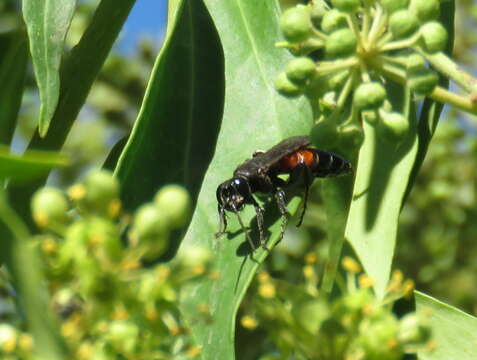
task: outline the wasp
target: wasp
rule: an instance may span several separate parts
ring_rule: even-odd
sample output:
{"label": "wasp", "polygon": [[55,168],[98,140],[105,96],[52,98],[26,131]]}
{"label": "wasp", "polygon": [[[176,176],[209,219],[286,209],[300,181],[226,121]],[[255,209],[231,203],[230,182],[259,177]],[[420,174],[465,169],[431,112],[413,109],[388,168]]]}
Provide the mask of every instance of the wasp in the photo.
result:
{"label": "wasp", "polygon": [[[304,204],[297,227],[301,225],[306,209],[309,189],[315,178],[321,178],[348,174],[352,172],[352,167],[349,161],[331,152],[319,150],[310,146],[311,142],[308,136],[296,136],[285,139],[267,151],[257,151],[247,160],[236,168],[232,178],[219,185],[216,192],[220,222],[219,230],[215,236],[219,237],[226,232],[227,224],[226,211],[235,213],[252,249],[255,250],[255,246],[248,233],[239,214],[245,205],[253,205],[256,212],[257,222],[260,238],[260,245],[266,249],[264,222],[264,210],[252,194],[259,193],[273,195],[278,206],[282,220],[279,241],[282,239],[289,215],[286,206],[286,190],[297,184],[304,187]],[[285,181],[280,175],[289,175]]]}

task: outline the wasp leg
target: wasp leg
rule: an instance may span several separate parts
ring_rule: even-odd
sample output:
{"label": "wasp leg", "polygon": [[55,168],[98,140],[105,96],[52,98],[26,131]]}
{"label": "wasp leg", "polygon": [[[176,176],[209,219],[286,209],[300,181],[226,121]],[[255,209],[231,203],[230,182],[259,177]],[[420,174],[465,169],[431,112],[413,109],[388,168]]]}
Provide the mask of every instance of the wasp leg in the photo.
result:
{"label": "wasp leg", "polygon": [[280,236],[276,244],[278,244],[283,238],[287,223],[288,217],[289,217],[289,213],[286,207],[285,198],[285,193],[282,189],[278,188],[275,191],[275,196],[282,219]]}
{"label": "wasp leg", "polygon": [[269,250],[266,246],[265,232],[264,225],[264,210],[253,197],[251,197],[253,205],[254,205],[256,213],[257,221],[259,232],[260,240],[260,244],[264,249]]}
{"label": "wasp leg", "polygon": [[256,248],[253,242],[247,229],[244,224],[237,210],[235,208],[234,211],[240,224],[242,229],[244,232],[248,242],[251,247],[252,251],[255,251],[256,249]]}
{"label": "wasp leg", "polygon": [[309,191],[309,189],[313,179],[313,175],[309,167],[304,164],[298,164],[293,170],[290,175],[289,183],[295,183],[301,180],[303,181],[305,190],[304,193],[304,199],[303,208],[301,213],[300,218],[296,226],[298,227],[301,225],[306,211]]}
{"label": "wasp leg", "polygon": [[227,225],[227,219],[225,211],[225,208],[221,206],[219,203],[218,208],[219,215],[220,221],[219,230],[215,235],[216,238],[220,238],[226,231]]}

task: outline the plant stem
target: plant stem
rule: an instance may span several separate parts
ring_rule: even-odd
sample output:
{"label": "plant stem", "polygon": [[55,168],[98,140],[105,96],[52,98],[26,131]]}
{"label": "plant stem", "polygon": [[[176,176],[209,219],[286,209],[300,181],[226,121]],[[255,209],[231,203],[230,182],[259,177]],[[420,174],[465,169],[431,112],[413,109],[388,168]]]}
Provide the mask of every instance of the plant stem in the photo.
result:
{"label": "plant stem", "polygon": [[42,359],[60,360],[69,358],[66,348],[59,335],[57,327],[49,311],[44,280],[42,276],[36,250],[28,240],[30,236],[27,227],[9,205],[3,185],[0,189],[0,221],[2,237],[4,243],[5,261],[13,278],[15,287],[18,292],[26,317],[29,329],[33,335],[35,343],[35,350]]}
{"label": "plant stem", "polygon": [[[427,95],[430,98],[441,103],[446,103],[466,112],[477,115],[477,102],[472,100],[472,98],[468,96],[461,96],[441,87],[437,86],[431,93]],[[385,62],[379,63],[376,60],[373,64],[377,71],[381,72],[382,74],[399,83],[405,85],[407,80],[405,72],[393,65]]]}
{"label": "plant stem", "polygon": [[403,40],[390,42],[384,44],[378,48],[378,51],[383,52],[385,52],[413,46],[419,39],[420,38],[420,34],[418,32],[411,37]]}
{"label": "plant stem", "polygon": [[467,91],[474,94],[477,94],[477,79],[461,68],[445,54],[441,52],[434,54],[429,54],[424,51],[419,47],[413,48],[426,58],[433,67]]}

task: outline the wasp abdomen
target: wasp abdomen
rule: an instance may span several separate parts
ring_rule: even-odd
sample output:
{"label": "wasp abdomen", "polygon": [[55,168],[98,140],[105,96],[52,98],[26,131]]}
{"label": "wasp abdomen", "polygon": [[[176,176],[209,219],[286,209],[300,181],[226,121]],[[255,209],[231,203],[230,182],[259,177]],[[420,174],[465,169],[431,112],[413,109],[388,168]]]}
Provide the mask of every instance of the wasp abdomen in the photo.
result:
{"label": "wasp abdomen", "polygon": [[316,162],[316,155],[314,149],[300,149],[290,154],[285,156],[280,160],[278,165],[278,169],[280,173],[289,173],[296,167],[300,164],[304,164],[312,169]]}
{"label": "wasp abdomen", "polygon": [[316,164],[314,168],[314,173],[319,177],[335,176],[337,175],[346,174],[350,172],[352,168],[350,163],[346,160],[335,154],[326,151],[314,150],[317,159]]}

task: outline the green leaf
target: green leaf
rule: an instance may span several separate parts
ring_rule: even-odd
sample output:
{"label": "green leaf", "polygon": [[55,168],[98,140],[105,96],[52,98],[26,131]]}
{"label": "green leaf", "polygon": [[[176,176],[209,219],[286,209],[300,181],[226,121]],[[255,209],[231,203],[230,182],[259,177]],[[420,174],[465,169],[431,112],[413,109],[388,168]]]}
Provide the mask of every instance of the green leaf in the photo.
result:
{"label": "green leaf", "polygon": [[24,35],[17,32],[6,33],[0,34],[0,85],[0,144],[10,144],[15,128],[22,97],[28,60],[28,44]]}
{"label": "green leaf", "polygon": [[[411,191],[428,150],[428,148],[438,124],[439,119],[443,108],[443,104],[434,101],[427,97],[424,101],[422,106],[418,124],[418,149],[415,162],[409,179],[405,195],[403,199],[403,205]],[[449,36],[449,41],[445,53],[451,57],[454,40],[454,25],[455,5],[453,0],[448,0],[450,1],[441,2],[440,22],[445,26]],[[446,88],[449,86],[449,80],[443,75],[439,73],[439,86]]]}
{"label": "green leaf", "polygon": [[407,182],[402,180],[408,178],[415,160],[417,149],[415,111],[408,92],[400,86],[390,83],[387,91],[394,109],[398,111],[402,108],[410,123],[410,129],[405,139],[399,144],[391,143],[384,139],[378,138],[375,128],[366,121],[363,122],[365,141],[360,151],[352,200],[345,232],[346,237],[353,247],[366,272],[374,281],[375,292],[379,299],[383,297],[389,278],[396,238],[398,222],[402,200],[406,190]]}
{"label": "green leaf", "polygon": [[415,295],[417,311],[422,317],[427,319],[432,330],[432,339],[435,346],[432,351],[421,351],[417,353],[420,360],[448,360],[452,359],[467,360],[473,360],[477,359],[477,348],[476,344],[477,324],[477,318],[465,313],[458,309],[435,299],[421,292],[415,291]]}
{"label": "green leaf", "polygon": [[8,147],[0,146],[0,179],[9,179],[15,183],[27,181],[43,176],[52,168],[57,167],[66,166],[68,162],[65,156],[55,153],[39,151],[29,151],[22,156],[11,154],[10,155]]}
{"label": "green leaf", "polygon": [[169,25],[168,36],[155,63],[141,109],[128,142],[118,161],[116,173],[121,182],[122,199],[126,208],[133,209],[143,203],[151,200],[160,186],[172,183],[181,184],[188,189],[193,199],[196,199],[206,170],[214,151],[223,109],[224,83],[224,73],[223,56],[218,36],[211,19],[202,1],[184,1],[178,4],[174,18],[175,23]]}
{"label": "green leaf", "polygon": [[37,82],[39,90],[41,103],[39,121],[39,133],[41,137],[45,137],[57,105],[60,94],[60,78],[59,71],[64,45],[64,40],[71,22],[76,4],[76,0],[23,0],[22,5],[23,16],[26,24],[30,41],[30,48]]}
{"label": "green leaf", "polygon": [[[218,30],[225,57],[225,98],[224,113],[215,153],[202,185],[193,219],[178,254],[194,246],[205,247],[213,252],[213,267],[219,277],[205,279],[187,289],[181,299],[185,317],[192,329],[192,334],[202,349],[201,357],[205,359],[234,359],[234,334],[236,310],[259,264],[268,253],[262,249],[257,249],[250,257],[250,249],[235,216],[230,213],[228,234],[217,240],[214,235],[218,230],[219,222],[215,192],[219,184],[231,177],[234,169],[257,149],[267,149],[286,137],[309,133],[313,121],[310,107],[304,98],[292,101],[279,96],[273,88],[274,79],[291,57],[287,52],[275,47],[275,42],[280,39],[278,20],[279,8],[277,1],[234,0],[226,1],[210,0],[205,2]],[[266,226],[270,234],[269,247],[278,240],[280,221],[274,199],[270,198],[266,207]],[[257,240],[256,223],[254,209],[247,207],[241,214],[244,223],[252,228],[251,236]],[[198,313],[198,306],[206,303],[210,312],[210,317],[205,318]],[[294,198],[288,206],[290,212],[296,211],[300,199]]]}

